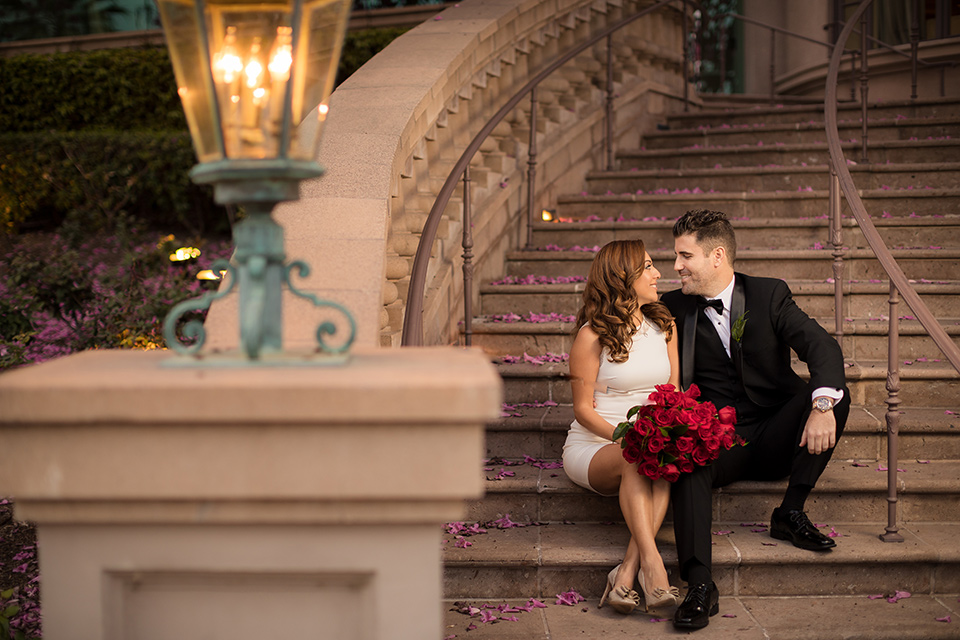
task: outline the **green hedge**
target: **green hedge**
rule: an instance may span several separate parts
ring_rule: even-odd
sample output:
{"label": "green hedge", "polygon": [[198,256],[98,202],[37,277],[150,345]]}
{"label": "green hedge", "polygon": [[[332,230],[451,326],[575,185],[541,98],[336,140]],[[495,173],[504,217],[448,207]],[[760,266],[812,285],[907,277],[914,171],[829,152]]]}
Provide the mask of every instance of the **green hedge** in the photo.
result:
{"label": "green hedge", "polygon": [[0,60],[0,84],[4,89],[0,97],[0,132],[75,131],[93,128],[126,131],[142,129],[157,130],[187,130],[186,123],[167,51],[162,48],[145,49],[117,49],[44,55],[21,55]]}
{"label": "green hedge", "polygon": [[229,225],[224,208],[213,204],[211,187],[194,185],[186,175],[196,161],[189,135],[184,131],[142,131],[136,132],[84,131],[11,134],[0,135],[0,223],[8,233],[15,233],[23,222],[33,219],[55,224],[61,223],[64,234],[75,237],[102,230],[111,231],[127,225],[154,228],[168,226],[197,235],[225,232]]}
{"label": "green hedge", "polygon": [[[212,202],[212,188],[192,186],[186,174],[196,162],[167,49],[161,48],[101,50],[0,58],[0,196],[0,233],[15,234],[28,220],[49,226],[64,223],[67,237],[132,223],[153,228],[171,225],[190,233],[220,232],[228,225],[224,210]],[[337,77],[342,81],[406,29],[392,28],[360,31],[348,34]]]}
{"label": "green hedge", "polygon": [[[43,55],[22,55],[0,59],[0,132],[76,131],[89,129],[138,130],[187,130],[170,60],[166,48],[116,49]],[[338,72],[338,81],[344,80],[406,29],[399,28],[360,30],[347,35]]]}

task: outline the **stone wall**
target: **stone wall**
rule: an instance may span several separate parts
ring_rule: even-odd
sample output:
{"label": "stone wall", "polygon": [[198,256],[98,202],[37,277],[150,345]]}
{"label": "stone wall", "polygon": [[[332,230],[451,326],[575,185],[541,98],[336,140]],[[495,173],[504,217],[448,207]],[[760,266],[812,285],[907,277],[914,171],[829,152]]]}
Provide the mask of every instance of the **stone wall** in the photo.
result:
{"label": "stone wall", "polygon": [[[443,181],[475,134],[545,64],[608,24],[654,3],[616,0],[466,0],[400,37],[339,87],[332,97],[318,160],[329,169],[323,178],[301,185],[301,200],[279,206],[275,216],[285,227],[288,258],[306,260],[314,269],[299,287],[350,307],[359,325],[357,344],[399,346],[410,271],[422,227]],[[603,163],[605,47],[600,46],[570,62],[542,86],[538,126],[537,210],[554,202],[557,194],[581,190],[583,176]],[[527,145],[530,103],[524,101],[494,132],[471,162],[472,171],[476,283],[499,273],[505,253],[525,243]],[[653,127],[657,112],[682,109],[682,25],[678,2],[625,28],[615,39],[616,136],[619,144],[637,144],[643,131]],[[424,344],[455,344],[462,312],[461,239],[462,192],[458,190],[446,211],[433,247],[424,306]],[[290,301],[285,310],[285,343],[294,348],[311,344],[318,317]],[[212,347],[229,347],[236,339],[235,304],[216,303],[207,321]]]}

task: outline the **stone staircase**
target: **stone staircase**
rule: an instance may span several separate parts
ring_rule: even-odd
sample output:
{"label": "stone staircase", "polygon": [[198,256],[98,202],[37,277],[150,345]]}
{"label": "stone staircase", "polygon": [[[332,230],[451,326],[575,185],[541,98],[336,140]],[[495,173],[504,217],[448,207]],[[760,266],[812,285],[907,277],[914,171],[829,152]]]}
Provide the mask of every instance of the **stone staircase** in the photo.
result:
{"label": "stone staircase", "polygon": [[[618,152],[618,170],[590,173],[583,191],[558,197],[554,221],[536,224],[533,247],[509,253],[503,279],[481,285],[480,316],[473,322],[474,341],[497,361],[505,384],[504,418],[487,427],[487,497],[469,506],[465,527],[480,523],[486,533],[452,530],[444,536],[445,594],[452,601],[525,603],[530,597],[542,599],[549,607],[516,614],[510,624],[484,624],[455,611],[447,613],[448,634],[463,637],[467,624],[476,623],[469,638],[581,638],[626,633],[650,638],[675,633],[669,623],[637,626],[638,614],[626,618],[594,606],[629,537],[615,499],[602,499],[571,484],[557,464],[572,412],[565,357],[572,342],[572,322],[595,246],[620,238],[642,238],[661,273],[661,292],[679,287],[673,269],[671,225],[687,209],[704,207],[726,211],[738,232],[738,271],[787,280],[800,306],[834,332],[833,246],[829,244],[827,147],[821,106],[795,106],[707,110],[670,117],[636,149]],[[827,638],[959,638],[960,625],[960,377],[901,303],[901,410],[898,514],[904,544],[879,541],[886,524],[886,388],[888,284],[844,202],[843,344],[853,405],[845,435],[807,508],[813,520],[840,538],[835,552],[819,555],[774,542],[764,530],[786,484],[740,482],[716,492],[714,571],[721,592],[724,617],[713,618],[706,637]],[[870,109],[869,163],[859,162],[859,106],[841,107],[839,120],[851,171],[868,211],[904,270],[949,334],[960,340],[960,104],[946,99],[915,103],[886,103]],[[670,513],[658,539],[672,579],[679,585]],[[573,588],[589,600],[576,607],[554,606],[555,596]],[[911,598],[886,601],[899,591],[911,592]]]}

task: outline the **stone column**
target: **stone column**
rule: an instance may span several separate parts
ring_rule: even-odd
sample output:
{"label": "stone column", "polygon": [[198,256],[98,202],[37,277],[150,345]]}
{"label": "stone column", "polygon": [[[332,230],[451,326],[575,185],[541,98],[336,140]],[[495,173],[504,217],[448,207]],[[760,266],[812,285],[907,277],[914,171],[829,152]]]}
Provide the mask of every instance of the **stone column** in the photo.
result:
{"label": "stone column", "polygon": [[0,375],[0,486],[15,499],[17,517],[37,523],[45,640],[139,640],[181,638],[265,639],[429,639],[441,637],[441,523],[463,517],[463,500],[481,497],[485,422],[499,416],[501,384],[494,368],[480,352],[437,348],[359,352],[341,367],[182,368],[170,352],[91,351]]}

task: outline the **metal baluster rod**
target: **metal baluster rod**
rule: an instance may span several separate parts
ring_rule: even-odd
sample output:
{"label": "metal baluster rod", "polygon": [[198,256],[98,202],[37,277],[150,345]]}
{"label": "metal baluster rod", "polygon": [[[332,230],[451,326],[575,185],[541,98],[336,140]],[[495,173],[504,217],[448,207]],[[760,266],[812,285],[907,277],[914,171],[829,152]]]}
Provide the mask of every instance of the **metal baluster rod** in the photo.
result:
{"label": "metal baluster rod", "polygon": [[903,536],[898,533],[897,516],[898,497],[897,492],[897,475],[900,415],[899,408],[901,401],[899,397],[900,386],[899,361],[899,320],[898,313],[899,293],[894,283],[890,282],[888,369],[886,387],[888,394],[886,401],[887,407],[885,418],[887,428],[888,448],[887,462],[888,466],[887,478],[888,482],[888,523],[884,533],[880,535],[880,539],[886,542],[904,542]]}
{"label": "metal baluster rod", "polygon": [[776,52],[775,48],[776,40],[776,31],[772,29],[770,31],[770,64],[769,71],[770,93],[770,103],[772,107],[775,103],[775,87],[776,65]]}
{"label": "metal baluster rod", "polygon": [[831,240],[834,249],[832,254],[834,258],[833,267],[835,302],[835,337],[842,350],[843,342],[843,295],[842,282],[844,266],[843,259],[844,251],[842,245],[842,222],[840,200],[840,186],[837,174],[831,163],[830,172],[829,197]]}
{"label": "metal baluster rod", "polygon": [[529,248],[533,246],[533,229],[536,213],[535,198],[537,152],[536,140],[537,128],[537,112],[538,108],[537,87],[533,87],[530,92],[530,127],[528,151],[527,195],[528,222],[527,227],[527,239],[526,246]]}
{"label": "metal baluster rod", "polygon": [[921,8],[921,1],[915,0],[912,4],[913,11],[912,12],[910,37],[911,49],[911,101],[916,100],[918,96],[917,92],[918,78],[918,57],[919,35],[919,16]]}
{"label": "metal baluster rod", "polygon": [[867,155],[868,139],[868,125],[867,121],[868,113],[868,83],[869,77],[868,73],[867,46],[867,24],[866,13],[861,16],[861,57],[860,66],[861,72],[860,77],[862,132],[860,163],[870,163]]}
{"label": "metal baluster rod", "polygon": [[688,75],[688,50],[689,40],[687,32],[687,25],[688,19],[686,6],[681,3],[682,23],[682,46],[683,86],[683,92],[684,112],[688,112],[689,108],[689,91],[688,86],[689,82]]}
{"label": "metal baluster rod", "polygon": [[726,25],[725,20],[722,19],[720,27],[720,84],[719,89],[720,93],[726,93],[725,88],[726,70]]}
{"label": "metal baluster rod", "polygon": [[613,39],[612,34],[607,37],[606,81],[605,124],[606,169],[612,172],[614,163],[614,146],[613,141],[614,119],[614,103],[615,97],[613,83]]}
{"label": "metal baluster rod", "polygon": [[462,232],[463,262],[462,269],[463,273],[464,317],[464,342],[467,347],[472,346],[472,321],[473,317],[472,300],[474,267],[473,262],[473,248],[474,244],[472,232],[472,216],[470,194],[470,167],[468,163],[463,174],[463,228]]}

